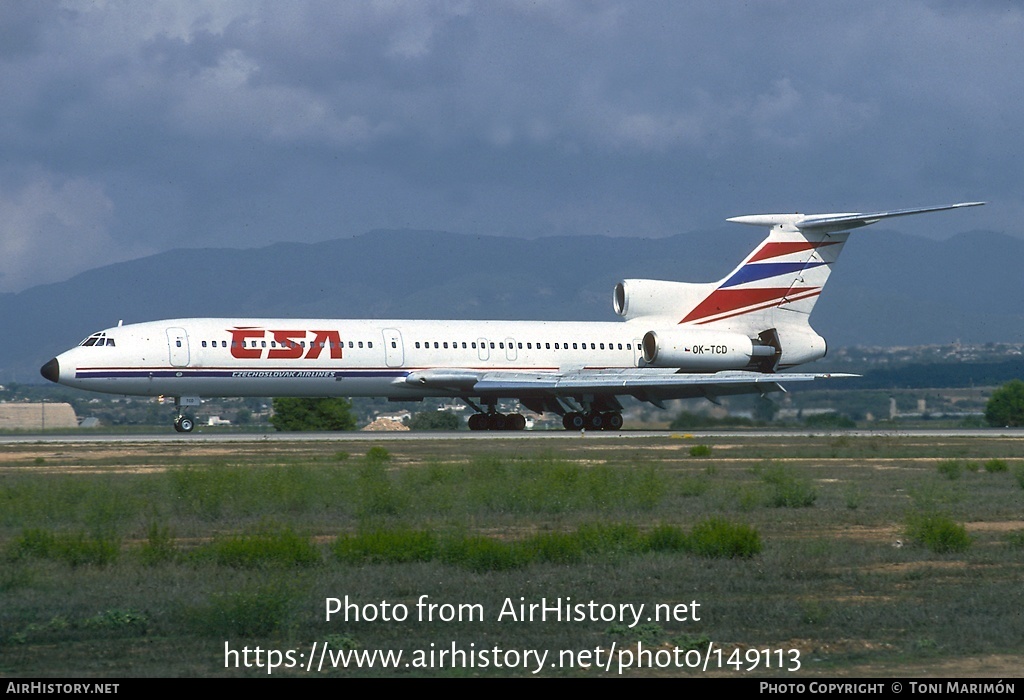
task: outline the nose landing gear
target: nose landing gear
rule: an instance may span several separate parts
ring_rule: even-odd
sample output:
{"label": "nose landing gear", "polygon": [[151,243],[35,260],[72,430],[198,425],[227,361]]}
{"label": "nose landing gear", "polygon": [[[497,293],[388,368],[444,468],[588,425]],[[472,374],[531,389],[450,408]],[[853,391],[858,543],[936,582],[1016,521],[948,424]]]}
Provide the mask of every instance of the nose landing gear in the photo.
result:
{"label": "nose landing gear", "polygon": [[175,397],[176,417],[173,423],[174,429],[180,433],[187,433],[192,432],[195,426],[194,418],[184,413],[184,407],[189,406],[198,406],[202,403],[200,397],[191,396]]}

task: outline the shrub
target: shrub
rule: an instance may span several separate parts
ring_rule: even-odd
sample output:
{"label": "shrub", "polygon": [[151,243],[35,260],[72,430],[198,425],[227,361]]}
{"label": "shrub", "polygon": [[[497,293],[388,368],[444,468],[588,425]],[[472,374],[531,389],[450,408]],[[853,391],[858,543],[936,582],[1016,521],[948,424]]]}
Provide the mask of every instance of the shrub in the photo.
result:
{"label": "shrub", "polygon": [[476,458],[471,466],[458,468],[442,465],[414,476],[404,473],[400,479],[403,484],[416,483],[416,489],[405,489],[417,499],[443,494],[448,501],[466,507],[504,513],[562,513],[586,511],[605,513],[613,510],[628,509],[651,510],[665,497],[668,483],[663,471],[647,466],[623,469],[600,465],[585,467],[574,463],[548,458],[528,458],[516,461],[481,458]]}
{"label": "shrub", "polygon": [[287,619],[291,603],[289,593],[282,586],[273,586],[266,588],[232,592],[213,596],[209,604],[192,612],[192,624],[198,633],[213,637],[236,636],[243,637],[266,636],[280,629]]}
{"label": "shrub", "polygon": [[816,500],[817,494],[810,480],[800,476],[783,466],[777,466],[762,471],[761,479],[771,487],[768,497],[768,505],[775,507],[788,507],[795,508],[812,506]]}
{"label": "shrub", "polygon": [[696,524],[690,536],[690,549],[697,555],[710,558],[744,558],[751,557],[761,552],[762,545],[759,533],[751,526],[736,524],[717,518],[711,518]]}
{"label": "shrub", "polygon": [[663,524],[656,527],[647,534],[646,538],[647,544],[647,548],[652,551],[683,551],[688,549],[690,544],[689,538],[681,528],[671,525]]}
{"label": "shrub", "polygon": [[361,642],[356,638],[350,635],[338,634],[329,634],[324,637],[324,642],[331,648],[337,650],[355,650],[362,647]]}
{"label": "shrub", "polygon": [[9,546],[6,553],[6,558],[10,561],[15,561],[25,558],[33,557],[38,558],[50,558],[56,549],[56,537],[52,531],[41,529],[25,529],[20,536],[14,539]]}
{"label": "shrub", "polygon": [[693,635],[684,633],[681,635],[670,639],[669,643],[676,647],[680,650],[685,651],[701,649],[707,649],[712,640],[707,634]]}
{"label": "shrub", "polygon": [[380,529],[340,535],[332,546],[333,554],[339,561],[350,564],[379,563],[396,563],[439,560],[447,564],[479,572],[508,570],[536,563],[567,564],[577,563],[589,555],[604,557],[655,551],[688,551],[691,541],[678,526],[660,525],[644,536],[634,524],[584,524],[574,532],[541,532],[520,540],[508,541],[480,535],[457,535],[439,539],[433,532],[402,529]]}
{"label": "shrub", "polygon": [[986,406],[985,419],[992,427],[1017,427],[1024,426],[1024,380],[1014,379],[993,392]]}
{"label": "shrub", "polygon": [[102,612],[92,617],[83,619],[81,625],[86,628],[123,631],[128,627],[140,634],[144,633],[149,621],[146,615],[140,611],[111,609]]}
{"label": "shrub", "polygon": [[691,497],[700,496],[707,492],[711,485],[711,481],[707,478],[686,476],[679,477],[679,494],[684,497]]}
{"label": "shrub", "polygon": [[523,551],[514,543],[508,543],[481,536],[464,536],[451,539],[444,544],[442,550],[442,560],[446,563],[481,573],[493,571],[504,571],[522,567],[528,563],[528,558],[524,556]]}
{"label": "shrub", "polygon": [[437,537],[431,532],[402,529],[389,530],[377,529],[351,535],[345,534],[339,535],[332,548],[335,556],[339,561],[352,564],[371,563],[401,563],[419,561],[430,561],[437,556],[439,549]]}
{"label": "shrub", "polygon": [[347,431],[356,429],[356,419],[352,411],[352,403],[347,399],[338,397],[318,398],[294,398],[281,397],[273,399],[273,414],[270,419],[271,424],[279,431]]}
{"label": "shrub", "polygon": [[851,485],[845,490],[845,503],[847,508],[853,510],[857,509],[861,505],[862,496],[860,491],[856,487]]}
{"label": "shrub", "polygon": [[536,561],[560,564],[568,564],[580,561],[584,554],[581,538],[575,533],[548,532],[535,534],[519,543],[525,557],[531,561]]}
{"label": "shrub", "polygon": [[994,458],[985,462],[984,467],[985,471],[990,473],[1007,472],[1009,468],[1005,460],[996,458]]}
{"label": "shrub", "polygon": [[13,541],[7,552],[8,559],[13,560],[30,557],[58,560],[75,567],[81,565],[90,564],[104,566],[117,560],[120,554],[120,543],[116,538],[99,536],[91,537],[80,531],[55,533],[44,529],[25,529],[21,536]]}
{"label": "shrub", "polygon": [[689,453],[691,457],[703,457],[710,456],[712,452],[712,447],[705,445],[695,445],[690,448]]}
{"label": "shrub", "polygon": [[605,630],[605,634],[611,636],[624,638],[627,642],[627,646],[629,641],[640,642],[647,646],[652,646],[661,647],[665,633],[664,629],[656,623],[649,622],[630,626],[623,624],[616,623],[611,625]]}
{"label": "shrub", "polygon": [[144,565],[150,566],[174,560],[179,555],[169,528],[159,526],[155,521],[150,524],[147,534],[147,539],[140,548],[139,555]]}
{"label": "shrub", "polygon": [[908,520],[906,531],[907,538],[914,543],[919,544],[936,553],[962,552],[968,549],[971,543],[971,539],[964,526],[956,523],[951,519],[945,516],[934,514],[917,514]]}
{"label": "shrub", "polygon": [[463,424],[463,420],[453,412],[435,410],[433,411],[422,411],[415,414],[406,422],[411,431],[417,431],[436,430],[439,431],[452,431],[459,430]]}
{"label": "shrub", "polygon": [[581,525],[576,532],[584,551],[591,553],[616,554],[635,553],[645,551],[647,546],[637,526],[626,524],[590,523]]}
{"label": "shrub", "polygon": [[366,452],[366,460],[370,462],[386,462],[391,460],[391,456],[389,452],[386,448],[379,446],[373,446]]}
{"label": "shrub", "polygon": [[822,413],[820,414],[810,415],[804,418],[804,422],[807,427],[826,430],[831,429],[852,429],[856,428],[856,422],[847,416],[842,414],[834,413]]}
{"label": "shrub", "polygon": [[360,467],[357,477],[358,496],[357,507],[358,513],[362,518],[380,516],[397,515],[407,509],[413,494],[393,483],[383,464],[390,456],[384,448],[374,447],[369,451],[380,450],[385,455],[372,458],[368,452],[366,463]]}
{"label": "shrub", "polygon": [[943,460],[938,463],[937,468],[938,472],[949,480],[954,480],[960,477],[963,469],[963,466],[959,460]]}
{"label": "shrub", "polygon": [[169,471],[174,506],[181,511],[198,514],[209,519],[218,518],[233,501],[233,496],[241,491],[245,484],[245,476],[239,470],[222,463],[217,463],[201,467],[189,466]]}
{"label": "shrub", "polygon": [[220,538],[196,552],[197,557],[209,556],[220,565],[242,568],[313,566],[321,562],[320,552],[308,537],[300,536],[289,528],[279,531],[265,531],[249,535],[237,535]]}

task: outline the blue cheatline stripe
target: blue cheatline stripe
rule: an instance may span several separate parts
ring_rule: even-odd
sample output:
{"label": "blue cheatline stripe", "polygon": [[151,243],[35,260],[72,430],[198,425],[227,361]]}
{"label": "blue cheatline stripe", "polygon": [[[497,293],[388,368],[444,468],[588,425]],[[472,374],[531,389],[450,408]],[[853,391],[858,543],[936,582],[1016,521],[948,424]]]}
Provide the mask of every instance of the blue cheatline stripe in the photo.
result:
{"label": "blue cheatline stripe", "polygon": [[[241,368],[234,370],[196,370],[183,368],[171,370],[76,370],[76,379],[135,378],[269,378],[336,378],[340,377],[359,378],[401,377],[409,375],[409,371],[401,370],[336,370],[307,368],[299,369],[261,369]],[[252,376],[236,377],[240,373],[252,373]],[[325,376],[314,376],[313,373],[321,374]],[[281,376],[275,377],[275,373]]]}
{"label": "blue cheatline stripe", "polygon": [[793,263],[766,263],[746,264],[720,286],[727,287],[737,286],[746,283],[778,276],[795,274],[805,269],[810,269],[827,263],[821,262],[808,263],[800,262]]}

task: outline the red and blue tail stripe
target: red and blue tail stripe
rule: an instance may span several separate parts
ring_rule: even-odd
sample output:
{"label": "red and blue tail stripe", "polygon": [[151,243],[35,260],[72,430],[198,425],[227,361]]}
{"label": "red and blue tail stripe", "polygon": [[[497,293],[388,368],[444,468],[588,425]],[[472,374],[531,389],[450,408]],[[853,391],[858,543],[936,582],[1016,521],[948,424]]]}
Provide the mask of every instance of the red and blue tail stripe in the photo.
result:
{"label": "red and blue tail stripe", "polygon": [[[818,296],[829,273],[829,266],[841,249],[846,236],[811,241],[798,233],[800,240],[772,240],[777,234],[770,237],[708,295],[686,314],[679,323],[706,324],[750,313],[762,311]],[[831,247],[827,260],[820,254],[819,249]],[[815,273],[815,268],[823,268]]]}

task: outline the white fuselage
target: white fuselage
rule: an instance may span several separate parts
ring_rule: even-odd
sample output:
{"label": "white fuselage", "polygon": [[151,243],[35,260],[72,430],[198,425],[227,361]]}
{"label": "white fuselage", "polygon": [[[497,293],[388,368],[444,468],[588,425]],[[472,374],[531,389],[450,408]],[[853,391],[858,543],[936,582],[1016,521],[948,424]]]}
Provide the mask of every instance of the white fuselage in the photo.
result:
{"label": "white fuselage", "polygon": [[128,395],[219,396],[382,396],[396,399],[456,395],[461,392],[419,387],[404,380],[410,373],[424,369],[448,368],[538,372],[557,372],[569,369],[636,368],[641,361],[640,338],[648,328],[624,322],[552,322],[297,319],[175,319],[118,326],[89,337],[97,342],[77,346],[57,356],[60,383],[93,391]]}

